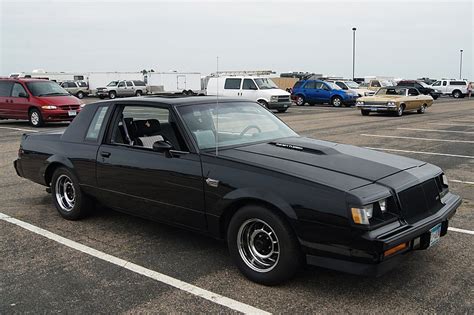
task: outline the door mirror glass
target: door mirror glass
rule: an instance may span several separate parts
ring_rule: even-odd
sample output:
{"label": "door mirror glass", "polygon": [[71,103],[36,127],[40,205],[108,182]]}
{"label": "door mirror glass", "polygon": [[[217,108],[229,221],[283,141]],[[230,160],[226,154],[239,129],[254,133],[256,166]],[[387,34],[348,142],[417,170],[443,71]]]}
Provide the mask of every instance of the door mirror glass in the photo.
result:
{"label": "door mirror glass", "polygon": [[173,150],[173,146],[169,143],[165,141],[155,141],[153,145],[153,150],[157,152],[163,153],[164,152],[169,152],[172,148]]}

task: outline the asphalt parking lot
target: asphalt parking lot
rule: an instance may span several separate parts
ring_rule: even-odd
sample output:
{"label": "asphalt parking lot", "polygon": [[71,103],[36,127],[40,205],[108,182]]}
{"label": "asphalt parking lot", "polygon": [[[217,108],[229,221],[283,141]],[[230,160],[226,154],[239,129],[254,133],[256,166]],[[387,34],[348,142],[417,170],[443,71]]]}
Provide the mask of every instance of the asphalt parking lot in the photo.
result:
{"label": "asphalt parking lot", "polygon": [[[87,219],[74,222],[63,220],[53,207],[50,196],[43,187],[18,177],[11,165],[17,154],[21,134],[33,129],[25,122],[0,120],[0,213],[22,221],[111,256],[91,255],[62,243],[0,218],[0,313],[30,312],[34,313],[57,312],[86,313],[184,312],[188,313],[207,312],[231,313],[240,311],[282,313],[472,313],[474,297],[474,275],[473,258],[474,230],[474,100],[444,98],[439,100],[423,114],[409,113],[400,118],[377,114],[364,116],[352,108],[334,108],[327,106],[291,107],[288,112],[277,115],[302,135],[325,140],[367,147],[426,161],[442,167],[450,180],[450,189],[463,197],[463,203],[449,225],[461,231],[452,230],[435,247],[414,253],[398,268],[379,278],[360,277],[313,267],[303,268],[291,282],[275,287],[266,287],[250,282],[241,275],[231,261],[224,243],[197,234],[101,208]],[[173,286],[167,281],[158,280],[163,274],[184,282]],[[64,129],[68,124],[53,124],[39,130]],[[112,256],[122,260],[113,261]]]}

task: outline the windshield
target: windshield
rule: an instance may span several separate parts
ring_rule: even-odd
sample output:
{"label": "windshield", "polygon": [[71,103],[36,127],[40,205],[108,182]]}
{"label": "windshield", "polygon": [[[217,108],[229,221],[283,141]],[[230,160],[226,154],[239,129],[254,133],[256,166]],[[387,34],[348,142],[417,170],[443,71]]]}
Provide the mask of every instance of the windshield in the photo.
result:
{"label": "windshield", "polygon": [[379,81],[382,87],[393,86],[394,84],[394,83],[388,80],[381,80]]}
{"label": "windshield", "polygon": [[369,87],[369,83],[363,82],[365,83],[361,83],[359,86],[359,88],[365,88]]}
{"label": "windshield", "polygon": [[36,82],[27,82],[26,84],[28,88],[33,95],[34,96],[61,96],[70,95],[69,93],[55,82],[49,81],[38,81]]}
{"label": "windshield", "polygon": [[351,89],[358,89],[359,87],[359,86],[356,82],[352,81],[346,81],[345,84]]}
{"label": "windshield", "polygon": [[234,102],[230,103],[220,103],[217,111],[216,104],[210,104],[182,106],[178,107],[178,111],[198,144],[199,149],[215,149],[217,137],[219,147],[223,147],[237,145],[241,145],[263,141],[272,141],[281,138],[297,136],[297,134],[270,112],[261,106],[252,102]]}
{"label": "windshield", "polygon": [[114,81],[110,82],[107,86],[113,87],[111,86],[117,86],[118,82],[119,81]]}
{"label": "windshield", "polygon": [[391,87],[389,88],[380,88],[376,93],[376,95],[398,95],[405,96],[406,94],[406,88],[399,88]]}
{"label": "windshield", "polygon": [[278,87],[271,79],[265,78],[257,78],[256,77],[255,82],[259,88],[260,89],[278,89]]}

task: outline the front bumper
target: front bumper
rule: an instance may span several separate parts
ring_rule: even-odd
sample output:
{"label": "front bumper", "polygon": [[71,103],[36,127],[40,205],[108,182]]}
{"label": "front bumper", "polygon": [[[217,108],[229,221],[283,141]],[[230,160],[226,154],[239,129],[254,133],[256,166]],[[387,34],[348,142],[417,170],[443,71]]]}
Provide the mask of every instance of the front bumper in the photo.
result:
{"label": "front bumper", "polygon": [[285,109],[290,107],[292,103],[290,102],[292,101],[288,101],[286,102],[269,102],[268,105],[268,109]]}
{"label": "front bumper", "polygon": [[[68,110],[57,109],[55,110],[44,110],[41,112],[44,122],[54,122],[67,121],[71,121],[80,113],[80,109]],[[69,112],[75,112],[76,114],[71,116]]]}
{"label": "front bumper", "polygon": [[[357,248],[351,248],[346,257],[340,257],[315,255],[311,253],[306,255],[307,263],[313,265],[354,274],[374,276],[380,276],[396,266],[402,261],[405,255],[415,250],[427,249],[426,237],[429,243],[429,232],[431,228],[441,223],[441,232],[440,236],[444,236],[447,232],[449,221],[455,213],[461,202],[461,197],[448,192],[442,199],[444,206],[436,213],[412,224],[398,224],[394,229],[388,229],[386,225],[375,230],[367,231],[354,240],[352,244],[357,244]],[[409,244],[406,248],[389,256],[384,257],[384,252],[387,250],[404,243]]]}
{"label": "front bumper", "polygon": [[109,95],[109,91],[107,90],[97,90],[96,95],[99,96],[107,96]]}
{"label": "front bumper", "polygon": [[365,110],[375,112],[393,112],[397,111],[398,108],[395,106],[389,106],[391,107],[384,105],[356,105],[356,108],[361,110]]}

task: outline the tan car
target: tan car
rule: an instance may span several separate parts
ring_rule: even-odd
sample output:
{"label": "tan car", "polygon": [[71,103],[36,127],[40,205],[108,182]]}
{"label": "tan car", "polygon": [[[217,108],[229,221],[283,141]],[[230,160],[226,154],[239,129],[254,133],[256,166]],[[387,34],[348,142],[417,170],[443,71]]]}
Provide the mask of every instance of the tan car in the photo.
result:
{"label": "tan car", "polygon": [[357,99],[356,107],[361,110],[361,114],[365,116],[369,115],[372,112],[386,112],[395,114],[397,116],[402,116],[405,111],[412,111],[416,110],[418,113],[423,114],[427,107],[431,106],[433,102],[433,98],[429,95],[425,95],[419,92],[416,88],[398,87],[382,87],[376,92],[374,96],[362,97]]}

